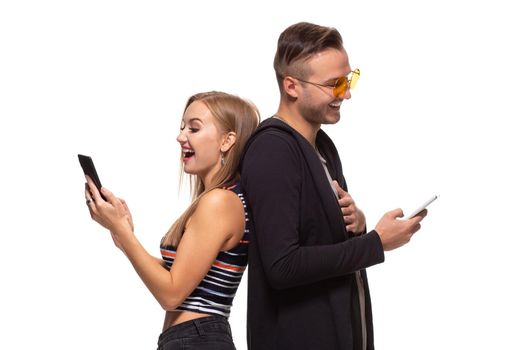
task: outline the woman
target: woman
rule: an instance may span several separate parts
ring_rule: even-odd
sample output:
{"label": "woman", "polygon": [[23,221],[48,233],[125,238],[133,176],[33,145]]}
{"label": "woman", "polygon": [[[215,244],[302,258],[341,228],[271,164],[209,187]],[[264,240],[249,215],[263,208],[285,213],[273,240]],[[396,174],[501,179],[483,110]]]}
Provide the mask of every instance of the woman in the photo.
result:
{"label": "woman", "polygon": [[102,187],[101,191],[108,201],[103,200],[92,180],[88,177],[85,191],[86,201],[92,218],[110,231],[114,243],[128,258],[142,280],[166,312],[163,331],[159,338],[158,349],[224,349],[235,349],[227,319],[233,299],[247,262],[247,246],[251,224],[239,182],[238,165],[243,147],[259,122],[259,114],[255,106],[235,96],[220,92],[199,93],[189,98],[184,111],[180,133],[177,138],[181,146],[181,156],[183,171],[192,176],[193,203],[172,226],[161,242],[162,260],[148,254],[134,235],[132,218],[124,200],[115,197],[109,190]]}

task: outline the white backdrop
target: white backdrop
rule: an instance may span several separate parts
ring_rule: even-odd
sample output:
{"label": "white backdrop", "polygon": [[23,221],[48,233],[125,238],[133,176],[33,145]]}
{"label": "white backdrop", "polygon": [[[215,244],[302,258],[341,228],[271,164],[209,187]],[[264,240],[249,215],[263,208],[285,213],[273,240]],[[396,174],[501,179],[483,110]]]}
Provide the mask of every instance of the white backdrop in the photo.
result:
{"label": "white backdrop", "polygon": [[[157,255],[159,239],[188,202],[187,194],[177,195],[179,146],[175,141],[185,100],[193,93],[214,89],[233,93],[254,101],[265,119],[277,110],[278,96],[272,65],[278,34],[289,25],[304,20],[340,29],[353,67],[359,67],[363,74],[351,100],[343,103],[341,123],[325,128],[339,147],[351,193],[366,215],[371,229],[384,212],[399,206],[408,211],[434,193],[440,194],[422,228],[409,245],[386,255],[386,263],[369,269],[377,349],[523,349],[524,299],[522,246],[523,242],[523,142],[524,92],[523,12],[511,1],[292,1],[278,3],[239,1],[88,1],[47,1],[1,1],[0,6],[0,269],[2,282],[0,302],[0,348],[154,349],[164,314],[123,255],[113,245],[107,233],[90,220],[83,196],[84,179],[75,154],[84,153],[93,156],[104,185],[128,201],[134,216],[137,235],[148,250]],[[237,349],[245,349],[246,285],[242,283],[230,317]]]}

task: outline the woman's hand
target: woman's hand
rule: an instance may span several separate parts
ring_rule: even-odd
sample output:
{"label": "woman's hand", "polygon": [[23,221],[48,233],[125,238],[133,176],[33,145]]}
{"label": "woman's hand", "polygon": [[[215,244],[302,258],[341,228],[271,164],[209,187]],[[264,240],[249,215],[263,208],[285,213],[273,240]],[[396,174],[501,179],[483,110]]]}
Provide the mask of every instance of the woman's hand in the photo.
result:
{"label": "woman's hand", "polygon": [[112,192],[104,188],[100,189],[107,200],[102,199],[101,195],[96,186],[90,178],[86,176],[87,181],[85,191],[86,203],[90,212],[91,218],[102,226],[110,230],[112,238],[116,246],[122,250],[122,240],[133,234],[134,227],[132,217],[126,202],[122,199],[115,197]]}
{"label": "woman's hand", "polygon": [[134,226],[132,216],[127,205],[127,204],[124,199],[118,198],[118,199],[121,203],[127,215],[126,217],[131,228],[132,232],[134,232]]}

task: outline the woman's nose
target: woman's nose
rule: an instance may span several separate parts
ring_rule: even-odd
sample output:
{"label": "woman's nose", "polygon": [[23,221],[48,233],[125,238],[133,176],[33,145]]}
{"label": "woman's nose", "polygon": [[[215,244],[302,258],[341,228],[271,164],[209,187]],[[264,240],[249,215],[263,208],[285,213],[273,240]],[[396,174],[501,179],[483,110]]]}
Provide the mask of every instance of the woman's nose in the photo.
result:
{"label": "woman's nose", "polygon": [[181,131],[177,137],[177,141],[182,144],[186,142],[187,140],[187,138],[184,132],[185,131]]}

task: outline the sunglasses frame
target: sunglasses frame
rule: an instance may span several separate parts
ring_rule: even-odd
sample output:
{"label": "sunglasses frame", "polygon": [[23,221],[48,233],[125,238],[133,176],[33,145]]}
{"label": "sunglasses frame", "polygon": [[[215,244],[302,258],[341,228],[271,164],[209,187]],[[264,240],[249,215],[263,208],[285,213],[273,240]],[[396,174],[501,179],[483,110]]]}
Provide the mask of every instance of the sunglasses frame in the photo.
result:
{"label": "sunglasses frame", "polygon": [[[335,98],[345,94],[347,90],[354,89],[360,76],[360,71],[358,67],[350,72],[349,77],[341,77],[337,78],[333,84],[322,84],[304,80],[296,77],[291,77],[302,82],[314,85],[321,87],[327,87],[332,89],[332,94]],[[341,84],[346,84],[342,92],[336,93],[336,89],[339,91]],[[353,80],[355,75],[357,79]]]}

